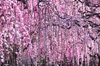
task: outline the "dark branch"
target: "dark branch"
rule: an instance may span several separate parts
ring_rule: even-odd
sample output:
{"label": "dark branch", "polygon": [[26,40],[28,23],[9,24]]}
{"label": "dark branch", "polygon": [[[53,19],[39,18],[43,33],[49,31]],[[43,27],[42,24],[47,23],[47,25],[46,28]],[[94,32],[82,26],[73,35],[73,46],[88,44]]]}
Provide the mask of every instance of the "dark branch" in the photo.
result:
{"label": "dark branch", "polygon": [[79,22],[80,21],[74,20],[76,25],[80,27],[82,26],[80,25]]}
{"label": "dark branch", "polygon": [[92,6],[97,8],[100,7],[100,5],[96,4],[95,4]]}
{"label": "dark branch", "polygon": [[88,28],[88,25],[84,25],[83,28]]}
{"label": "dark branch", "polygon": [[91,2],[90,4],[90,2],[85,2],[85,5],[89,7],[90,7]]}
{"label": "dark branch", "polygon": [[28,3],[27,2],[27,0],[18,0],[16,1],[20,1],[24,4]]}
{"label": "dark branch", "polygon": [[29,45],[28,43],[27,47],[26,46],[23,50],[23,52],[27,49],[28,49]]}
{"label": "dark branch", "polygon": [[94,38],[93,36],[89,35],[91,39],[95,41],[97,38],[98,37]]}

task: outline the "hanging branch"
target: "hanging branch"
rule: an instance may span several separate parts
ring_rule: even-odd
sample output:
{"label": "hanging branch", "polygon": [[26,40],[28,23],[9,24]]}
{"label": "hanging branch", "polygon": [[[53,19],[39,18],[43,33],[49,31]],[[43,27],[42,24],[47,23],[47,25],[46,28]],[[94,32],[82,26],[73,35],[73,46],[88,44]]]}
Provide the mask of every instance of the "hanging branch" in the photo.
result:
{"label": "hanging branch", "polygon": [[[40,39],[41,35],[40,37],[41,33],[41,29],[40,31],[41,27],[41,20],[40,22],[41,17],[40,12],[40,8],[38,11],[38,24],[37,28],[38,26],[37,31],[37,37],[38,37],[37,41],[38,53],[38,58],[40,58]],[[38,8],[39,8],[39,7],[38,6]]]}

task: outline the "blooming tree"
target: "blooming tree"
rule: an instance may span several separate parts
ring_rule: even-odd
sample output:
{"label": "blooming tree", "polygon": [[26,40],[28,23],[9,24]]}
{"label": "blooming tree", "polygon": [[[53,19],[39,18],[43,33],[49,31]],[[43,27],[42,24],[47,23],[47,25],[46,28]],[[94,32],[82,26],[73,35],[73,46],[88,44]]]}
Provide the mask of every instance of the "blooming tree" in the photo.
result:
{"label": "blooming tree", "polygon": [[43,66],[47,66],[52,65],[52,66],[56,65],[65,66],[76,66],[80,65],[87,66],[99,66],[100,60],[100,13],[100,1],[98,0],[0,0],[0,50],[0,62],[1,66],[5,65],[14,66],[39,66],[37,65]]}

